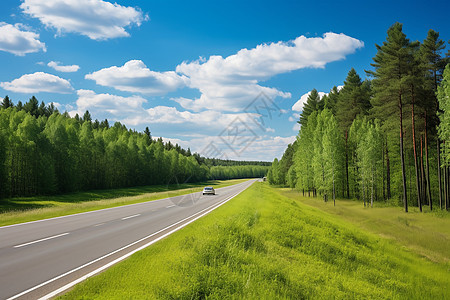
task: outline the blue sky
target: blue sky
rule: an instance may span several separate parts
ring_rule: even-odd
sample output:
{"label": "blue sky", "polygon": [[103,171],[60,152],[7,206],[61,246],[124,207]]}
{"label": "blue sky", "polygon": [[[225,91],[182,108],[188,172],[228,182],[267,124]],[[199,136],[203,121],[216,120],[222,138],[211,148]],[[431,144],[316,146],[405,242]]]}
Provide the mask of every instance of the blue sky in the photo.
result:
{"label": "blue sky", "polygon": [[349,70],[354,67],[363,79],[376,52],[375,43],[380,44],[385,40],[387,28],[397,21],[403,23],[403,30],[411,40],[424,40],[429,29],[437,30],[444,41],[450,40],[450,27],[447,20],[450,7],[448,1],[174,1],[119,0],[115,2],[96,0],[9,0],[0,2],[0,97],[7,95],[15,102],[25,102],[33,95],[46,103],[55,102],[62,111],[83,114],[87,108],[95,118],[121,122],[140,131],[148,125],[154,137],[163,137],[206,156],[252,160],[271,160],[281,156],[287,144],[294,140],[298,130],[295,126],[301,107],[299,100],[313,88],[326,93],[334,86],[342,85]]}

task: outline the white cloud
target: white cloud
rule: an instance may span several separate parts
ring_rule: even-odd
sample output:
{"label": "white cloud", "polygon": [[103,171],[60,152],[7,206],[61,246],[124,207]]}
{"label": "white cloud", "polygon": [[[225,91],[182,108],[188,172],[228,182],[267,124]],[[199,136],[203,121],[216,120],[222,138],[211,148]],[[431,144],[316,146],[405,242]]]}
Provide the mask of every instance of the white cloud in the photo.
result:
{"label": "white cloud", "polygon": [[203,58],[192,62],[184,62],[176,67],[176,71],[189,77],[188,85],[192,88],[198,89],[202,94],[198,99],[177,98],[173,99],[185,108],[198,111],[205,109],[215,109],[233,111],[238,111],[246,107],[256,97],[262,92],[272,99],[278,96],[288,98],[292,95],[272,88],[262,86],[258,83],[275,75],[305,68],[323,68],[328,62],[344,59],[346,55],[353,53],[359,48],[363,47],[363,42],[345,35],[329,32],[322,37],[310,38],[301,36],[292,41],[258,45],[255,49],[241,49],[237,54],[226,57],[218,56],[212,56],[207,60]]}
{"label": "white cloud", "polygon": [[58,34],[62,34],[66,32],[72,32],[84,35],[94,40],[104,40],[112,38],[127,37],[130,35],[124,28],[133,25],[140,26],[142,22],[148,20],[148,16],[143,14],[139,8],[127,7],[100,0],[24,0],[20,7],[24,13],[38,19],[46,26],[57,30]]}
{"label": "white cloud", "polygon": [[40,72],[36,72],[36,73],[24,75],[10,82],[1,82],[0,85],[3,89],[15,92],[24,93],[34,93],[45,92],[65,94],[72,93],[73,89],[71,85],[67,80],[51,74]]}
{"label": "white cloud", "polygon": [[93,91],[89,90],[77,90],[78,99],[76,100],[77,109],[69,113],[74,116],[77,112],[80,116],[88,109],[93,117],[97,118],[106,118],[121,121],[131,115],[138,114],[143,111],[142,104],[148,101],[147,100],[139,96],[124,97],[110,94],[97,94]]}
{"label": "white cloud", "polygon": [[67,65],[69,66],[60,65],[60,62],[50,61],[47,65],[57,71],[64,72],[76,72],[78,71],[80,67],[77,65]]}
{"label": "white cloud", "polygon": [[179,111],[176,107],[162,106],[156,106],[156,107],[145,109],[138,113],[130,114],[127,118],[123,119],[123,123],[132,125],[149,124],[156,125],[168,132],[172,132],[178,135],[190,136],[198,134],[218,134],[228,127],[232,122],[238,118],[248,126],[252,130],[256,131],[257,126],[251,119],[252,115],[244,113],[231,114],[227,114],[217,111],[205,111],[197,113],[188,111]]}
{"label": "white cloud", "polygon": [[[308,98],[311,93],[311,91],[309,91],[309,92],[301,96],[299,100],[292,106],[292,110],[295,111],[301,112],[303,109],[304,105],[307,101]],[[324,95],[326,95],[329,93],[322,92],[318,92],[318,93],[321,99]]]}
{"label": "white cloud", "polygon": [[163,72],[158,72],[152,71],[140,60],[132,60],[127,62],[121,67],[114,66],[109,68],[105,68],[87,75],[84,78],[93,80],[98,84],[104,86],[113,87],[117,90],[150,95],[163,95],[169,92],[185,86],[186,76],[180,76],[173,71]]}
{"label": "white cloud", "polygon": [[301,124],[297,123],[294,124],[292,129],[297,132],[300,130],[301,126]]}
{"label": "white cloud", "polygon": [[24,26],[20,24],[13,25],[2,22],[0,22],[0,50],[3,51],[12,53],[19,56],[23,56],[30,53],[41,51],[46,52],[46,48],[45,43],[39,41],[39,34],[30,31],[24,28]]}
{"label": "white cloud", "polygon": [[[190,147],[192,151],[208,156],[215,156],[206,150],[210,142],[224,154],[223,158],[254,160],[271,160],[276,156],[281,156],[288,144],[295,140],[295,136],[291,137],[273,137],[263,134],[251,118],[256,116],[244,113],[224,113],[216,111],[205,111],[198,113],[186,111],[179,111],[176,107],[158,106],[147,109],[143,107],[147,100],[139,96],[124,97],[107,94],[98,94],[90,90],[77,90],[78,98],[76,102],[76,109],[69,113],[73,116],[77,112],[80,116],[88,109],[94,118],[101,119],[108,118],[111,122],[118,121],[128,126],[149,126],[154,137],[158,137],[163,131],[165,135],[173,136],[169,138],[163,140],[180,144],[185,148]],[[241,151],[234,151],[226,144],[230,142],[229,135],[233,138],[236,133],[236,141],[241,142],[243,138],[250,142],[243,147],[239,144],[231,146],[245,148]],[[235,132],[231,125],[237,120],[245,124],[246,131]],[[268,132],[274,132],[269,128]]]}

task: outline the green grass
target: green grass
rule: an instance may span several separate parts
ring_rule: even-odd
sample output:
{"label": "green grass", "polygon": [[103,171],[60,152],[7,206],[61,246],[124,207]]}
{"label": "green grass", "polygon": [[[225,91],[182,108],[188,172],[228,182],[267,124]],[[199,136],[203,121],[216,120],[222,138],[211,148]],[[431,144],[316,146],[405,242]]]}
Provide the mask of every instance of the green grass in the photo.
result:
{"label": "green grass", "polygon": [[236,179],[234,180],[217,180],[200,183],[190,183],[167,185],[163,185],[107,190],[100,190],[52,196],[43,196],[3,199],[0,200],[0,226],[9,225],[61,216],[96,210],[137,203],[155,200],[201,191],[206,184],[218,188],[240,183],[249,179]]}
{"label": "green grass", "polygon": [[[395,242],[365,231],[338,216],[326,213],[282,194],[284,191],[270,187],[267,183],[256,183],[225,205],[165,239],[135,254],[125,261],[114,266],[105,272],[82,283],[60,298],[68,299],[275,299],[450,299],[450,287],[449,264],[437,263],[424,258]],[[437,223],[443,219],[435,217]]]}
{"label": "green grass", "polygon": [[427,206],[423,207],[423,213],[419,212],[417,207],[409,207],[409,213],[405,213],[401,207],[393,207],[385,206],[384,203],[374,203],[374,208],[364,207],[362,201],[344,200],[337,200],[334,207],[332,202],[325,203],[321,198],[303,197],[297,192],[290,189],[281,189],[283,195],[293,199],[298,199],[303,203],[339,217],[379,236],[393,240],[413,251],[433,261],[450,263],[450,214],[436,207],[432,213]]}

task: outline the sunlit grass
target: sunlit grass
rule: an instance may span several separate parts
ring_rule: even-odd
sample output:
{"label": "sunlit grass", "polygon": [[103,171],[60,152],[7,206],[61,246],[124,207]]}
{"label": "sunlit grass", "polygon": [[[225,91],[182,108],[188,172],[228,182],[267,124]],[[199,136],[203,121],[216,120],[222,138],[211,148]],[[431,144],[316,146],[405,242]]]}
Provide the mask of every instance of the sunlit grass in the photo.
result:
{"label": "sunlit grass", "polygon": [[[68,299],[278,299],[450,299],[450,281],[448,264],[432,262],[417,255],[414,251],[397,243],[366,232],[337,216],[323,212],[304,204],[299,200],[284,196],[280,190],[272,188],[266,183],[256,183],[225,205],[180,231],[136,254],[105,272],[84,282],[61,298]],[[443,218],[436,218],[439,223]]]}
{"label": "sunlit grass", "polygon": [[8,225],[73,214],[131,204],[161,199],[201,191],[205,185],[213,186],[216,188],[224,187],[246,181],[247,179],[238,179],[234,180],[218,180],[201,183],[188,183],[176,185],[152,186],[118,189],[114,190],[102,190],[53,196],[43,196],[20,198],[4,199],[0,200],[0,226]]}
{"label": "sunlit grass", "polygon": [[351,222],[364,229],[395,241],[434,261],[441,262],[450,262],[450,214],[447,212],[443,212],[436,208],[432,213],[426,205],[423,209],[425,211],[421,214],[416,207],[409,207],[409,213],[405,213],[401,207],[392,207],[386,206],[382,203],[374,203],[374,207],[364,207],[362,201],[344,200],[338,199],[334,207],[332,202],[325,203],[321,198],[303,197],[302,194],[290,189],[281,189],[283,195],[293,199],[298,199],[303,203],[314,207],[331,214],[336,215],[347,221]]}

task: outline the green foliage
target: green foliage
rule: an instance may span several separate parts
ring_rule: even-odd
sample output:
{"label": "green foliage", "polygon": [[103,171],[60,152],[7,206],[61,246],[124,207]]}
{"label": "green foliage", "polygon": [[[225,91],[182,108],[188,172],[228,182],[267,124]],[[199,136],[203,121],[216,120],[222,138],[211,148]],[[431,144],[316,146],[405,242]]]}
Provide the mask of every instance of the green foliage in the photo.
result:
{"label": "green foliage", "polygon": [[339,94],[337,103],[336,116],[340,127],[344,133],[347,132],[353,121],[357,115],[366,115],[371,106],[370,101],[370,87],[367,81],[363,83],[360,77],[353,68],[349,72],[343,87]]}
{"label": "green foliage", "polygon": [[253,178],[261,178],[267,175],[269,168],[268,166],[250,165],[244,165],[242,166],[212,166],[210,169],[210,173],[209,178],[214,180],[227,179]]}
{"label": "green foliage", "polygon": [[306,102],[304,105],[303,110],[300,117],[300,121],[298,123],[302,125],[304,127],[307,123],[308,118],[313,112],[322,110],[324,106],[324,101],[321,101],[320,95],[319,95],[317,90],[313,89],[308,97]]}
{"label": "green foliage", "polygon": [[[345,197],[362,199],[364,203],[382,200],[405,205],[430,205],[443,197],[444,184],[439,184],[442,179],[438,177],[437,150],[440,145],[436,130],[439,120],[437,116],[438,107],[435,91],[440,83],[438,95],[442,112],[440,116],[439,136],[445,143],[443,154],[445,165],[449,159],[450,146],[448,142],[450,127],[446,114],[449,109],[446,98],[448,94],[445,90],[448,84],[442,75],[443,67],[448,59],[442,56],[445,45],[437,32],[430,30],[427,37],[422,43],[410,41],[403,32],[403,24],[395,23],[388,29],[386,41],[376,47],[377,51],[372,64],[373,70],[365,72],[374,79],[362,81],[353,67],[348,73],[342,89],[338,91],[336,87],[320,100],[317,91],[313,90],[301,115],[300,122],[301,126],[292,156],[290,145],[284,154],[292,160],[281,158],[276,170],[273,166],[269,173],[274,180],[270,183],[286,185],[315,196],[323,194],[325,201],[331,194]],[[444,182],[449,187],[450,182]]]}
{"label": "green foliage", "polygon": [[446,67],[443,75],[443,79],[439,87],[438,86],[437,96],[439,103],[439,108],[443,112],[439,114],[440,123],[439,128],[439,135],[440,139],[447,142],[443,146],[442,152],[442,157],[446,166],[450,163],[450,108],[450,63]]}
{"label": "green foliage", "polygon": [[[2,183],[0,187],[0,197],[11,197],[56,194],[97,189],[106,189],[148,185],[205,181],[207,178],[222,179],[261,177],[267,173],[269,163],[261,162],[241,162],[204,159],[200,162],[189,150],[182,149],[178,144],[165,143],[160,139],[153,141],[148,127],[143,133],[129,130],[117,121],[111,128],[107,119],[93,122],[90,114],[87,110],[83,117],[70,118],[67,113],[61,114],[51,105],[47,107],[42,102],[39,107],[37,99],[33,97],[22,108],[13,106],[7,96],[0,110],[0,179]],[[208,166],[203,163],[211,161],[222,166]]]}

